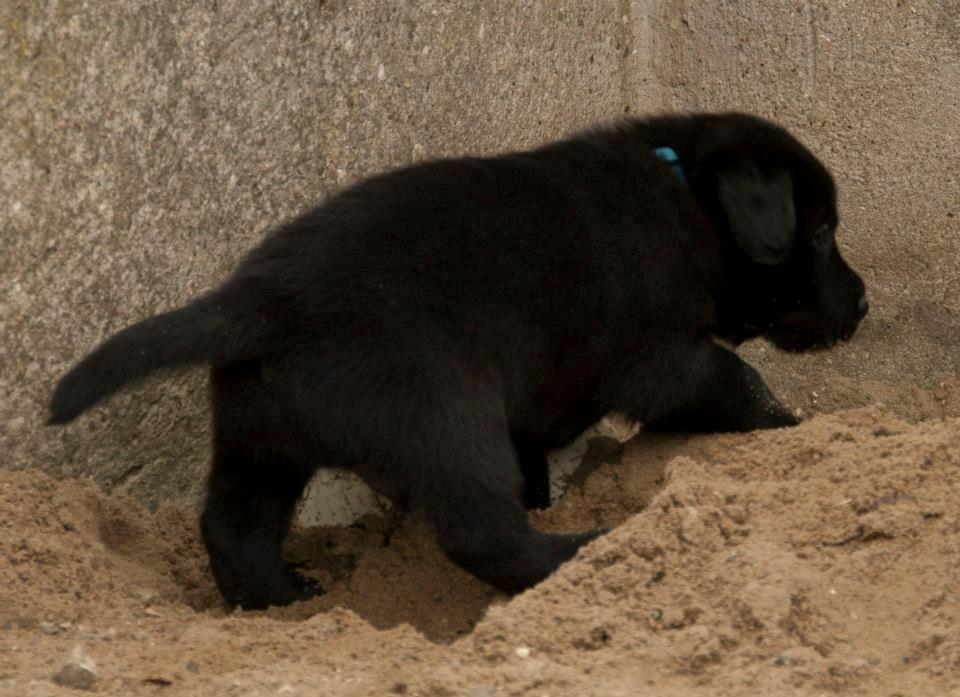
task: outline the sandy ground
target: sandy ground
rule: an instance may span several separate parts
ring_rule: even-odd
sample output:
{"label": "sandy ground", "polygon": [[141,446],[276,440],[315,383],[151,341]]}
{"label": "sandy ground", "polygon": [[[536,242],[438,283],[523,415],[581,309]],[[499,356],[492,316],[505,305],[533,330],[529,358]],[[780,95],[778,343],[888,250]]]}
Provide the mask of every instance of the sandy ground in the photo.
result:
{"label": "sandy ground", "polygon": [[470,695],[724,695],[857,694],[911,697],[960,693],[960,418],[940,418],[911,425],[880,405],[814,417],[796,429],[739,435],[685,437],[640,435],[624,447],[611,439],[594,441],[582,470],[559,505],[537,516],[540,527],[557,530],[603,525],[617,526],[540,586],[511,600],[497,594],[443,560],[419,519],[366,519],[351,527],[296,531],[288,553],[329,590],[325,597],[279,611],[229,614],[221,607],[207,571],[193,513],[169,506],[149,513],[129,498],[103,494],[90,480],[55,481],[32,471],[0,473],[0,676],[0,695],[74,695],[79,688],[107,695]]}

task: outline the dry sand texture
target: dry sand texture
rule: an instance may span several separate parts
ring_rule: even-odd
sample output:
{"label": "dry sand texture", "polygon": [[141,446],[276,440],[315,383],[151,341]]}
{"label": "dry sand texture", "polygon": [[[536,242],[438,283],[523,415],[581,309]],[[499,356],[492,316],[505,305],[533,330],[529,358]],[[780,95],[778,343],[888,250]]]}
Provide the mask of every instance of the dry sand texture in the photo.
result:
{"label": "dry sand texture", "polygon": [[104,496],[91,482],[55,482],[33,471],[0,474],[0,502],[6,515],[0,537],[0,695],[70,694],[57,680],[111,695],[624,695],[805,695],[809,694],[960,695],[960,418],[909,425],[879,406],[818,417],[795,430],[748,435],[685,438],[645,436],[598,454],[591,472],[538,521],[545,529],[574,529],[599,523],[618,526],[540,586],[508,602],[454,567],[439,554],[419,520],[405,520],[387,534],[388,521],[369,519],[354,527],[299,530],[290,544],[290,553],[330,590],[326,597],[279,611],[224,614],[209,577],[193,517],[174,506],[150,514],[121,495]]}
{"label": "dry sand texture", "polygon": [[[960,532],[957,521],[960,386],[960,4],[948,2],[661,2],[385,3],[372,1],[96,3],[0,0],[0,223],[6,253],[0,259],[0,392],[0,447],[5,456],[0,482],[0,694],[69,694],[85,686],[102,694],[547,695],[821,694],[960,695]],[[814,356],[782,356],[760,342],[743,349],[783,399],[813,419],[792,432],[702,438],[593,439],[561,505],[539,516],[544,528],[575,529],[598,523],[623,524],[538,588],[508,602],[440,559],[420,521],[367,516],[354,525],[298,530],[289,549],[330,590],[323,599],[278,613],[226,615],[217,603],[196,537],[194,508],[209,452],[201,374],[154,380],[60,431],[39,427],[53,377],[106,334],[141,316],[175,305],[218,280],[268,226],[359,176],[425,157],[527,146],[626,112],[693,108],[749,109],[785,122],[834,169],[841,193],[841,246],[867,282],[873,311],[851,344]],[[304,520],[349,519],[373,507],[364,490],[334,481],[314,489]]]}

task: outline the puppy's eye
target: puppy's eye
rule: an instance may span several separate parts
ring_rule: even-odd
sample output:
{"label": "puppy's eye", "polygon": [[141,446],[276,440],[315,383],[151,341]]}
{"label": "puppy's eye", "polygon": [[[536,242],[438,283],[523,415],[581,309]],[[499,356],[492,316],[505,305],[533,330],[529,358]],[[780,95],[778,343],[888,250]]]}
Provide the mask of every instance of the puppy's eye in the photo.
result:
{"label": "puppy's eye", "polygon": [[812,241],[815,248],[820,251],[826,250],[829,246],[833,238],[833,227],[827,223],[823,223],[814,229],[812,236]]}

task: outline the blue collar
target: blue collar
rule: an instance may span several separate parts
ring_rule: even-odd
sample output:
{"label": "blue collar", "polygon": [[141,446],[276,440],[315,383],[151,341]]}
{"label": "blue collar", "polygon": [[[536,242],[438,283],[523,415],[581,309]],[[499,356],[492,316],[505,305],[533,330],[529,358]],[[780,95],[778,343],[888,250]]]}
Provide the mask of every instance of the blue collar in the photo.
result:
{"label": "blue collar", "polygon": [[670,166],[674,174],[682,183],[686,183],[686,179],[677,154],[673,148],[669,147],[659,147],[654,149],[654,153],[657,157]]}

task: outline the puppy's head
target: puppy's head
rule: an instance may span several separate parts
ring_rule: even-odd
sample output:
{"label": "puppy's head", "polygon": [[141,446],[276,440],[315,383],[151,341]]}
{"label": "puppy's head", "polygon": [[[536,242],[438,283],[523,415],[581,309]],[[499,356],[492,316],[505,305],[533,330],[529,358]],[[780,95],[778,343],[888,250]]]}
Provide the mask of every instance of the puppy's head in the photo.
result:
{"label": "puppy's head", "polygon": [[708,125],[691,183],[728,247],[731,268],[719,305],[721,337],[736,342],[761,335],[785,351],[816,350],[850,338],[868,309],[863,281],[845,262],[836,245],[835,234],[838,223],[835,185],[827,169],[801,144],[780,127],[757,118],[736,114],[721,116]]}

